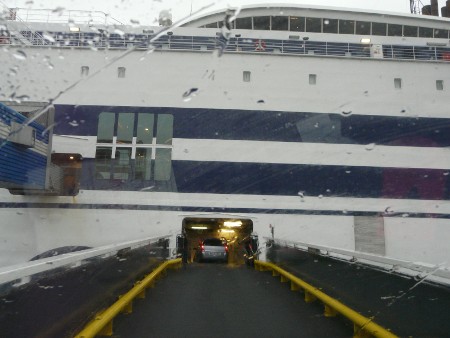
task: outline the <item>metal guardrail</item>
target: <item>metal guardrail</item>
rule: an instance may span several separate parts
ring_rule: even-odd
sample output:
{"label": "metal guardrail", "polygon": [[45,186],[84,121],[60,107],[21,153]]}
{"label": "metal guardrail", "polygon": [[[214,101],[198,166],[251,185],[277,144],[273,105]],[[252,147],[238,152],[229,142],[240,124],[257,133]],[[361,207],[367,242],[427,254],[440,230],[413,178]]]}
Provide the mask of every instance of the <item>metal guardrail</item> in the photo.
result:
{"label": "metal guardrail", "polygon": [[18,20],[29,22],[54,23],[65,23],[84,24],[123,25],[123,23],[118,20],[113,18],[106,13],[101,11],[72,10],[68,10],[62,7],[57,7],[54,9],[41,9],[19,8],[9,8],[9,17],[6,18],[13,21]]}
{"label": "metal guardrail", "polygon": [[273,263],[264,262],[256,260],[255,263],[255,269],[261,271],[272,271],[272,276],[280,276],[281,282],[291,282],[291,291],[297,291],[301,288],[304,292],[304,296],[305,302],[309,303],[319,299],[324,305],[324,313],[325,317],[334,317],[339,313],[354,323],[354,338],[365,337],[368,335],[381,338],[393,338],[397,336],[375,323],[372,318],[365,317],[333,298],[292,274],[282,269]]}
{"label": "metal guardrail", "polygon": [[82,331],[75,336],[75,338],[87,338],[94,337],[97,335],[113,335],[113,319],[120,313],[132,313],[132,303],[135,298],[145,298],[145,292],[147,288],[153,287],[156,280],[159,277],[169,268],[179,268],[182,264],[181,258],[178,259],[170,260],[163,263],[154,270],[141,281],[137,282],[131,290],[119,298],[119,300],[110,307],[96,316]]}
{"label": "metal guardrail", "polygon": [[58,256],[47,258],[37,260],[15,265],[0,268],[0,285],[4,283],[11,282],[51,270],[72,265],[76,266],[82,262],[93,258],[116,254],[120,250],[129,248],[134,249],[154,243],[156,243],[160,240],[169,238],[171,236],[162,236],[158,237],[147,238],[133,241],[129,241],[75,252],[64,254]]}
{"label": "metal guardrail", "polygon": [[329,256],[334,256],[343,259],[343,257],[354,262],[358,261],[365,264],[370,265],[392,272],[397,272],[402,274],[419,278],[425,278],[436,283],[450,285],[450,270],[444,267],[438,265],[421,262],[413,262],[367,253],[331,247],[309,243],[305,243],[281,239],[273,239],[270,237],[264,237],[265,241],[273,242],[278,245],[289,247],[296,249],[303,249],[307,250],[312,249],[324,252]]}
{"label": "metal guardrail", "polygon": [[[210,51],[220,48],[227,52],[236,52],[276,54],[305,55],[332,56],[368,58],[375,58],[369,44],[314,41],[306,40],[259,39],[239,37],[232,37],[224,46],[224,41],[218,36],[198,36],[164,35],[153,42],[154,34],[102,33],[91,33],[81,32],[77,33],[32,31],[20,31],[24,38],[28,39],[33,46],[44,46],[67,47],[123,49],[131,48],[144,49],[152,48],[166,50]],[[383,45],[383,59],[396,59],[430,61],[445,61],[450,62],[450,47],[424,46]],[[17,40],[4,38],[0,43],[13,45],[17,43]]]}

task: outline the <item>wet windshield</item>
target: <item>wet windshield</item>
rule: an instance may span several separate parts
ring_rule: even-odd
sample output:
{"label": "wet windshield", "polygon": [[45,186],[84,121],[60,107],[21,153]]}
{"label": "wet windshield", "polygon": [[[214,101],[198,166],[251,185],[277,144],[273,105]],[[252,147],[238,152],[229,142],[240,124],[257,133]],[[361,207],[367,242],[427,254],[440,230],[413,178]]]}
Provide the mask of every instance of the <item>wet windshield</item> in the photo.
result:
{"label": "wet windshield", "polygon": [[[197,317],[222,316],[216,312],[229,298],[249,299],[262,322],[271,322],[255,309],[269,307],[253,301],[278,294],[273,289],[261,290],[260,296],[251,294],[268,283],[253,270],[281,269],[272,272],[308,302],[319,300],[326,310],[305,316],[324,319],[340,313],[346,318],[338,331],[310,331],[312,336],[346,336],[371,331],[372,322],[400,336],[446,336],[450,330],[442,314],[449,304],[450,268],[449,264],[450,162],[449,78],[450,62],[450,3],[442,0],[354,1],[234,1],[49,1],[1,0],[0,11],[0,331],[5,337],[22,336],[63,337],[75,336],[95,317],[156,269],[182,263],[185,269],[174,274],[174,287],[183,284],[195,301],[220,294],[214,309]],[[339,306],[330,305],[291,276],[300,279],[364,316],[359,323],[343,314]],[[295,336],[295,322],[280,322],[285,336]],[[154,335],[176,336],[182,332],[154,328]],[[200,334],[195,325],[189,322],[190,335]],[[221,246],[220,251],[203,251],[205,246]],[[244,284],[250,287],[244,291],[229,287]],[[226,308],[226,313],[241,313],[241,309]],[[131,300],[120,311],[131,312]],[[35,305],[49,301],[44,311]],[[227,324],[239,319],[223,316]]]}

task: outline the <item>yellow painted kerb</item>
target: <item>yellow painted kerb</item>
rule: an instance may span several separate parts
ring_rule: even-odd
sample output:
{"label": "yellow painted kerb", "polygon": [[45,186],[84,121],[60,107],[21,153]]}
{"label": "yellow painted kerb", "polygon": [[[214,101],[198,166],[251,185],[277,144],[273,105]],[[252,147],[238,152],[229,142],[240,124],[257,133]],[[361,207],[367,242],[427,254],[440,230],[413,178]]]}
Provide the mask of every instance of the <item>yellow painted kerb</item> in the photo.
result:
{"label": "yellow painted kerb", "polygon": [[[365,317],[338,301],[297,277],[272,263],[259,261],[255,261],[255,268],[262,271],[268,270],[272,270],[273,275],[279,275],[283,277],[283,281],[287,279],[291,281],[291,289],[295,290],[299,287],[322,302],[330,313],[330,311],[339,313],[347,318],[355,324],[355,331],[362,331],[375,337],[386,338],[393,338],[397,336],[375,323],[372,319]],[[355,336],[357,336],[359,332],[355,332]]]}

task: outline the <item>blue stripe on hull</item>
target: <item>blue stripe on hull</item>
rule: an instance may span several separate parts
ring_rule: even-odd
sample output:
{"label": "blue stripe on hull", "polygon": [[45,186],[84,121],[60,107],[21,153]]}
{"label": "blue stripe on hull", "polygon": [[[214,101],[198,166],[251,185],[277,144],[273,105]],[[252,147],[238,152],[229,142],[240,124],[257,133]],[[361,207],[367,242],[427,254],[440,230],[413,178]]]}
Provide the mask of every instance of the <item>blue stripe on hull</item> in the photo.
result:
{"label": "blue stripe on hull", "polygon": [[434,213],[404,213],[400,214],[396,213],[387,213],[359,211],[327,210],[293,209],[270,209],[248,208],[231,208],[209,207],[164,206],[154,205],[118,204],[79,204],[75,203],[71,204],[67,203],[12,203],[4,202],[0,204],[0,209],[8,209],[13,208],[24,209],[29,208],[44,209],[53,209],[58,210],[63,209],[84,210],[88,209],[101,210],[126,210],[149,211],[170,211],[189,212],[202,213],[207,212],[216,213],[243,214],[241,213],[254,214],[277,214],[300,215],[309,215],[347,216],[400,217],[429,218],[438,219],[436,218],[450,219],[450,214]]}
{"label": "blue stripe on hull", "polygon": [[[239,110],[183,108],[160,108],[57,105],[55,119],[56,123],[55,134],[97,136],[98,117],[101,112],[170,114],[174,115],[174,138],[205,139],[248,140],[350,144],[367,144],[372,143],[401,146],[445,147],[450,146],[450,119],[398,117],[388,117],[369,115],[356,115],[344,116],[337,114],[326,114]],[[73,121],[79,122],[74,125]]]}
{"label": "blue stripe on hull", "polygon": [[[170,181],[112,180],[95,180],[95,168],[93,159],[84,159],[81,188],[89,190],[112,190],[133,191],[140,190],[145,188],[150,191],[168,191],[188,193],[235,194],[275,195],[296,196],[301,192],[306,196],[331,196],[373,198],[400,198],[434,200],[450,200],[450,180],[446,170],[422,169],[387,168],[335,166],[302,165],[259,163],[204,162],[184,161],[172,161],[172,176]],[[130,170],[132,175],[133,164]]]}

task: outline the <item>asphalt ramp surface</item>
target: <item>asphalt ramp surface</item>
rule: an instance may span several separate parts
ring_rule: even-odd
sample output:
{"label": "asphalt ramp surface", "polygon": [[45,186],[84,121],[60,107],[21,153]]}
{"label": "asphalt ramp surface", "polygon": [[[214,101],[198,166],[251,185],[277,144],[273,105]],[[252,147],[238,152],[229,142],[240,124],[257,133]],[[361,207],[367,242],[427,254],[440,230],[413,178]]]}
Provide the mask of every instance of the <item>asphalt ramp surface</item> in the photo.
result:
{"label": "asphalt ramp surface", "polygon": [[114,320],[114,337],[250,337],[352,337],[352,325],[343,318],[326,318],[323,314],[323,306],[319,303],[306,304],[303,299],[303,293],[290,291],[289,283],[280,283],[280,277],[273,277],[270,272],[260,272],[248,267],[209,263],[193,263],[177,270],[170,270],[166,276],[158,281],[155,288],[147,289],[146,298],[133,301],[133,313],[119,316]]}

